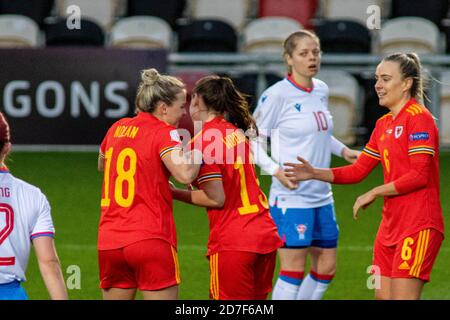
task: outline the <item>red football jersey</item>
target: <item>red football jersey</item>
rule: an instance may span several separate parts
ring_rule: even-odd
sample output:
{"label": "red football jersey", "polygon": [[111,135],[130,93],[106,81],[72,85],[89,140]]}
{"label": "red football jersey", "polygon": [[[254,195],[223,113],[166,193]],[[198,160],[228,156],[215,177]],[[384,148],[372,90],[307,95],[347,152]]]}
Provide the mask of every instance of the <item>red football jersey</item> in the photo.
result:
{"label": "red football jersey", "polygon": [[172,197],[168,181],[170,174],[162,161],[164,157],[169,155],[171,151],[181,148],[176,128],[165,123],[148,113],[141,112],[135,117],[122,119],[113,124],[107,133],[101,145],[100,150],[105,157],[104,176],[101,204],[102,213],[99,226],[98,245],[99,250],[106,250],[120,248],[141,240],[156,238],[163,239],[176,248],[176,233],[174,220],[172,212]]}
{"label": "red football jersey", "polygon": [[207,209],[209,219],[210,231],[207,256],[222,251],[243,251],[267,254],[282,246],[282,242],[277,232],[276,226],[269,214],[267,198],[260,188],[248,141],[243,133],[221,116],[205,123],[202,131],[194,137],[190,146],[203,152],[203,162],[195,184],[201,188],[201,184],[213,180],[222,180],[225,196],[225,205],[219,209]]}
{"label": "red football jersey", "polygon": [[381,161],[383,169],[385,183],[391,182],[399,178],[410,170],[409,156],[422,153],[433,156],[429,179],[426,187],[409,193],[389,197],[385,197],[382,220],[377,236],[381,243],[388,246],[394,244],[408,236],[426,228],[434,228],[443,233],[444,227],[442,212],[439,195],[439,152],[438,131],[431,113],[412,98],[402,109],[394,120],[392,113],[386,114],[377,121],[376,126],[368,143],[363,151],[363,154]]}

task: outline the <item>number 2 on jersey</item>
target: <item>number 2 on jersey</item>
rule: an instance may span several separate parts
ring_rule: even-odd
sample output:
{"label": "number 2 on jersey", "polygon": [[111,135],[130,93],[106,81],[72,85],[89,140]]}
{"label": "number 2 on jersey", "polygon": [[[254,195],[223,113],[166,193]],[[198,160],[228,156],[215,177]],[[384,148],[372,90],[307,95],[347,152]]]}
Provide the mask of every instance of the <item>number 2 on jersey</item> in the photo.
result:
{"label": "number 2 on jersey", "polygon": [[[135,183],[134,176],[136,172],[136,167],[137,157],[135,151],[131,148],[126,148],[121,150],[117,157],[116,168],[117,176],[115,180],[114,194],[114,198],[117,204],[122,207],[130,207],[133,202],[135,194]],[[106,207],[110,205],[109,191],[111,163],[113,152],[113,148],[111,147],[106,151],[105,157],[106,165],[105,163],[104,184],[104,196],[101,200],[101,206]],[[123,196],[123,190],[124,182],[127,182],[127,196]],[[128,158],[129,162],[129,168],[125,171],[125,162]]]}
{"label": "number 2 on jersey", "polygon": [[[14,225],[14,212],[11,206],[7,204],[3,203],[0,203],[0,215],[4,215],[5,217],[5,225],[0,231],[0,247],[3,243],[11,233],[13,231]],[[0,257],[0,266],[7,266],[14,265],[15,263],[15,257]]]}

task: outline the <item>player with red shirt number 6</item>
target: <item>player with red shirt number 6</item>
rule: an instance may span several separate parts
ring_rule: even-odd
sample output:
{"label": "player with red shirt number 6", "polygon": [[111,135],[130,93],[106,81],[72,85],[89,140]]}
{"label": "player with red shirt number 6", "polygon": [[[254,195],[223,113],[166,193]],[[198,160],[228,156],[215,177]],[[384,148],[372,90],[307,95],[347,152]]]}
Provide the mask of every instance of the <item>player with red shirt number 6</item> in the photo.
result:
{"label": "player with red shirt number 6", "polygon": [[388,108],[389,112],[378,120],[370,139],[356,163],[348,166],[330,169],[320,169],[312,167],[305,159],[298,157],[299,163],[286,163],[288,175],[293,181],[302,181],[312,179],[341,184],[356,183],[364,179],[380,162],[383,168],[384,183],[357,198],[353,208],[353,215],[356,220],[360,208],[365,209],[379,197],[384,197],[382,219],[374,245],[374,256],[372,265],[380,267],[381,273],[381,287],[375,290],[376,299],[420,299],[424,284],[430,280],[430,274],[444,237],[444,225],[440,199],[439,176],[439,149],[438,132],[433,116],[420,102],[423,97],[422,70],[419,58],[415,53],[397,53],[384,58],[377,67],[375,89],[378,95],[380,105]]}

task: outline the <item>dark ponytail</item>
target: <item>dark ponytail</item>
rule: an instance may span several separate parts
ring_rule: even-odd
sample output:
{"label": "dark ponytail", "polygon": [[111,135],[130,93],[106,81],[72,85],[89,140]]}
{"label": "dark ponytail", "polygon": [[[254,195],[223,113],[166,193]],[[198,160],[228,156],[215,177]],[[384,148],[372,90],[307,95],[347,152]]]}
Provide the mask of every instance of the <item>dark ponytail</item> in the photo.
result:
{"label": "dark ponytail", "polygon": [[213,110],[222,115],[228,113],[231,122],[244,131],[247,136],[254,137],[258,135],[258,131],[255,120],[253,118],[249,110],[249,106],[244,94],[238,91],[235,87],[231,79],[227,77],[222,77],[215,75],[207,76],[199,80],[194,88],[193,92],[201,96],[208,110]]}

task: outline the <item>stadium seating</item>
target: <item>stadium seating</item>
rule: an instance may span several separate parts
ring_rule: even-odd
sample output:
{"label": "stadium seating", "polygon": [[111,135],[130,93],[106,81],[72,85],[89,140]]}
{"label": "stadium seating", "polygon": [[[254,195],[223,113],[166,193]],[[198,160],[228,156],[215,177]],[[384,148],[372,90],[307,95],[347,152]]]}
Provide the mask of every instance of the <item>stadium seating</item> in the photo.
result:
{"label": "stadium seating", "polygon": [[170,24],[173,29],[177,26],[177,20],[183,15],[186,5],[186,0],[128,0],[128,16],[145,15],[158,17],[163,19]]}
{"label": "stadium seating", "polygon": [[170,50],[172,43],[172,31],[169,24],[161,18],[148,16],[135,16],[131,17],[123,18],[116,23],[111,30],[110,39],[110,45],[118,47],[149,48],[164,48]]}
{"label": "stadium seating", "polygon": [[88,0],[56,0],[56,4],[58,15],[61,17],[65,17],[71,15],[67,12],[68,6],[75,5],[79,7],[81,11],[81,17],[84,19],[88,19],[95,22],[101,26],[104,30],[109,30],[113,22],[115,15],[116,10],[118,6],[118,0],[94,0],[96,1]]}
{"label": "stadium seating", "polygon": [[318,0],[259,0],[259,10],[258,17],[277,16],[282,16],[291,18],[296,20],[307,29],[312,29],[313,27],[311,20],[315,16],[318,6]]}
{"label": "stadium seating", "polygon": [[81,28],[72,30],[68,29],[65,20],[61,20],[56,23],[48,25],[46,29],[46,42],[47,46],[103,46],[104,42],[104,34],[102,29],[99,25],[92,21],[81,19]]}
{"label": "stadium seating", "polygon": [[426,19],[415,17],[401,17],[391,19],[385,22],[380,30],[379,39],[379,53],[386,54],[398,51],[414,51],[419,54],[436,53],[440,51],[439,43],[440,35],[438,27],[432,22]]}
{"label": "stadium seating", "polygon": [[346,144],[353,144],[356,140],[354,129],[356,117],[356,113],[359,112],[359,105],[360,97],[359,86],[355,78],[350,74],[344,71],[323,70],[318,73],[317,78],[325,82],[329,88],[329,99],[328,103],[329,109],[333,117],[333,121],[334,127],[333,132],[334,136]]}
{"label": "stadium seating", "polygon": [[178,31],[178,52],[237,52],[237,35],[232,26],[223,21],[210,19],[206,20],[193,20],[188,24],[179,28]]}
{"label": "stadium seating", "polygon": [[247,25],[243,31],[243,51],[250,53],[275,53],[281,55],[283,51],[282,46],[283,42],[287,36],[296,31],[303,29],[303,26],[297,21],[291,18],[283,17],[262,17],[264,18],[259,18],[252,21]]}
{"label": "stadium seating", "polygon": [[438,26],[440,26],[442,21],[447,15],[449,7],[449,0],[429,0],[425,1],[421,0],[392,0],[392,7],[391,11],[392,15],[392,18],[398,17],[409,16],[415,16],[427,19],[433,22]]}
{"label": "stadium seating", "polygon": [[440,117],[439,115],[440,123],[440,143],[445,146],[450,147],[450,71],[446,71],[441,73],[441,82],[440,98],[441,96],[440,105],[441,109],[440,110]]}
{"label": "stadium seating", "polygon": [[326,20],[317,25],[315,30],[320,39],[322,50],[326,53],[370,53],[371,49],[371,35],[368,29],[363,25],[355,21],[345,20],[333,20],[335,21]]}
{"label": "stadium seating", "polygon": [[240,30],[244,25],[249,14],[250,4],[250,0],[190,0],[191,8],[191,14],[194,19],[211,19],[222,20],[233,26],[236,30]]}
{"label": "stadium seating", "polygon": [[54,0],[0,0],[0,14],[10,14],[21,15],[26,16],[34,20],[38,25],[43,25],[45,18],[49,15],[54,3]]}
{"label": "stadium seating", "polygon": [[376,5],[380,7],[381,11],[381,15],[383,18],[387,14],[387,10],[382,10],[385,8],[384,4],[385,0],[321,0],[321,8],[322,14],[325,19],[339,19],[354,20],[366,25],[366,22],[369,15],[367,12],[368,7],[372,5]]}
{"label": "stadium seating", "polygon": [[0,47],[33,47],[38,45],[39,27],[35,21],[28,17],[19,15],[0,15]]}
{"label": "stadium seating", "polygon": [[[247,73],[243,74],[224,74],[232,79],[237,89],[244,94],[248,95],[246,98],[252,112],[256,106],[257,102],[259,98],[258,93],[258,74],[252,73]],[[265,88],[269,87],[277,82],[283,78],[280,75],[271,73],[265,75]]]}

